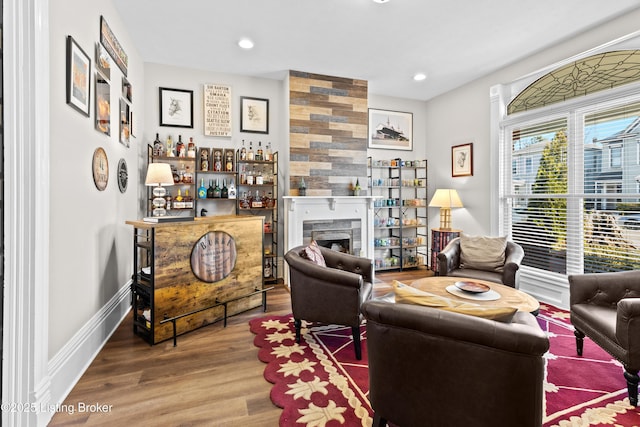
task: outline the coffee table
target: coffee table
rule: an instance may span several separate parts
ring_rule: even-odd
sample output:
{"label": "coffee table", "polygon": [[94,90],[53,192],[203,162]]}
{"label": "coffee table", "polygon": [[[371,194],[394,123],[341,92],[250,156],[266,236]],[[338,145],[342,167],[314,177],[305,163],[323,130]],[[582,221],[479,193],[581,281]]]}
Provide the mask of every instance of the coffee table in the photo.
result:
{"label": "coffee table", "polygon": [[[503,285],[492,282],[469,278],[445,276],[433,276],[414,281],[409,285],[415,288],[441,296],[463,302],[470,302],[475,304],[482,305],[505,307],[514,307],[521,311],[529,312],[537,316],[540,307],[539,302],[530,295],[522,291]],[[475,298],[474,294],[467,293],[460,291],[453,293],[447,290],[447,287],[453,286],[458,281],[468,281],[481,283],[489,286],[491,290],[498,294],[497,299],[491,300],[480,300]]]}

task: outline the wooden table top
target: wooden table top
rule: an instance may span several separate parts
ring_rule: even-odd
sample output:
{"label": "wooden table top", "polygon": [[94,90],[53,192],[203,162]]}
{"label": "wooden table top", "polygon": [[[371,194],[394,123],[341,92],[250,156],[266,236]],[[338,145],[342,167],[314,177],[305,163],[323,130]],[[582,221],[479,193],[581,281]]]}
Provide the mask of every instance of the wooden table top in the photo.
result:
{"label": "wooden table top", "polygon": [[[539,302],[529,294],[511,287],[492,282],[469,278],[454,277],[446,276],[433,276],[416,280],[409,285],[412,287],[441,296],[453,299],[458,301],[469,302],[480,305],[507,307],[514,307],[519,310],[536,314],[539,309]],[[501,295],[498,300],[486,301],[460,297],[447,291],[446,288],[458,281],[469,281],[481,283],[489,286],[494,291]]]}

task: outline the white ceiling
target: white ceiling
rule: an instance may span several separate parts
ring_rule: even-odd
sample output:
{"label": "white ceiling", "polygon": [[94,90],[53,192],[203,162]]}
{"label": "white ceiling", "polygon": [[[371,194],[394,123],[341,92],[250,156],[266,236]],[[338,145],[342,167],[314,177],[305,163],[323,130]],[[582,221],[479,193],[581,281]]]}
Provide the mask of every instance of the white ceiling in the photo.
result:
{"label": "white ceiling", "polygon": [[[370,93],[414,99],[426,100],[478,78],[640,6],[639,0],[396,0],[381,4],[365,0],[113,0],[144,61],[241,75],[281,79],[291,70],[368,80]],[[248,52],[236,45],[243,36],[253,39],[256,47]],[[429,76],[424,82],[413,82],[412,75],[422,71]]]}

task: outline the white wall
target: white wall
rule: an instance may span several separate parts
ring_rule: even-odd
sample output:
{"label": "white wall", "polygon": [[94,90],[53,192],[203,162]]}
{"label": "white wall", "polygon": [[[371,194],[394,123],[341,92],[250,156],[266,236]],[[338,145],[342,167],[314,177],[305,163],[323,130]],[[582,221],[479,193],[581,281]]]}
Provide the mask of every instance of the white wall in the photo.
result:
{"label": "white wall", "polygon": [[[490,110],[489,91],[492,86],[512,81],[534,72],[540,69],[638,30],[640,11],[637,10],[615,20],[572,38],[556,46],[517,62],[503,69],[455,90],[442,95],[427,102],[427,148],[430,170],[434,175],[432,182],[436,187],[447,187],[457,189],[465,208],[452,210],[453,226],[471,234],[485,234],[498,233],[495,224],[495,214],[491,211],[496,207],[491,205],[491,194],[494,189],[491,184],[491,175],[497,168],[497,159],[491,157],[490,136]],[[451,146],[469,142],[474,142],[474,173],[472,177],[451,178],[450,152]],[[431,225],[434,226],[435,215],[431,215]]]}

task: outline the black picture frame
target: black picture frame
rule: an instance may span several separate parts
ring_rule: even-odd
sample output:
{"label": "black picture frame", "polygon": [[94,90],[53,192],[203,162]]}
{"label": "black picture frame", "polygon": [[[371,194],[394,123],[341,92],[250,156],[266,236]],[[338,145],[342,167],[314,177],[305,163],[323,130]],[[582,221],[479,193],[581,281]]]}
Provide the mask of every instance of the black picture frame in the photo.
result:
{"label": "black picture frame", "polygon": [[413,151],[413,113],[369,108],[368,129],[368,148],[373,149],[387,149]]}
{"label": "black picture frame", "polygon": [[95,73],[95,129],[109,137],[111,133],[111,119],[110,85],[109,81],[105,79],[101,73]]}
{"label": "black picture frame", "polygon": [[188,90],[159,87],[159,125],[169,127],[193,128],[193,90]]}
{"label": "black picture frame", "polygon": [[266,99],[242,96],[240,99],[240,105],[241,109],[240,116],[240,128],[241,132],[268,134],[269,130],[269,100]]}
{"label": "black picture frame", "polygon": [[91,96],[91,59],[85,52],[76,42],[71,35],[67,36],[66,49],[66,103],[84,115],[90,117]]}

